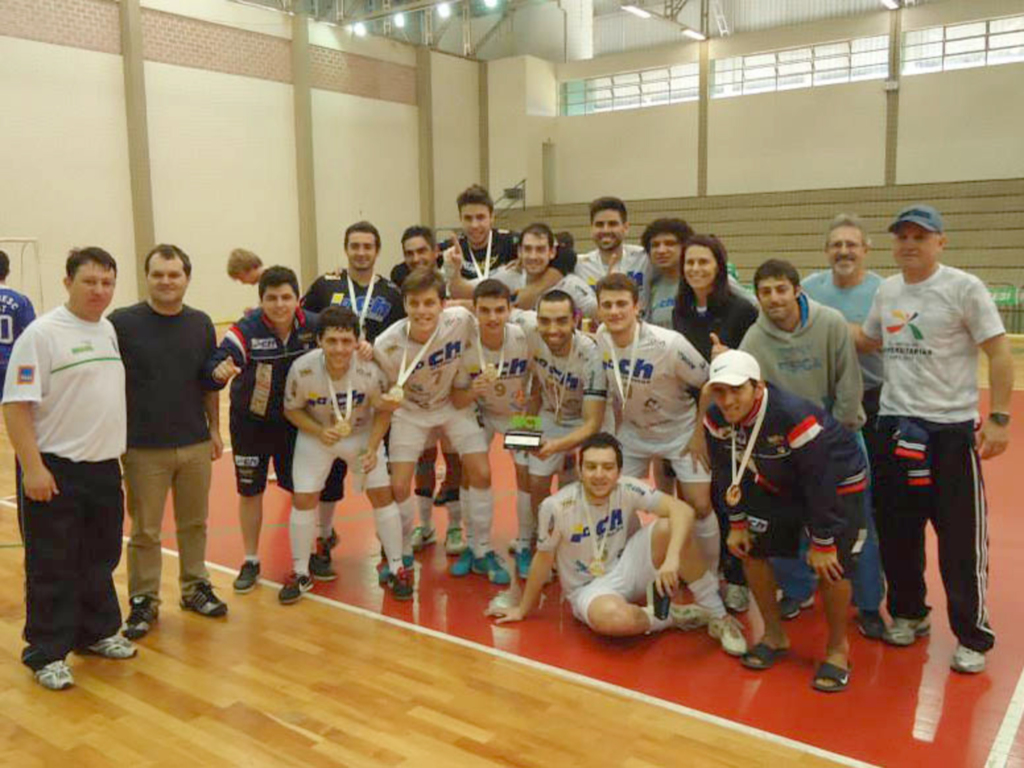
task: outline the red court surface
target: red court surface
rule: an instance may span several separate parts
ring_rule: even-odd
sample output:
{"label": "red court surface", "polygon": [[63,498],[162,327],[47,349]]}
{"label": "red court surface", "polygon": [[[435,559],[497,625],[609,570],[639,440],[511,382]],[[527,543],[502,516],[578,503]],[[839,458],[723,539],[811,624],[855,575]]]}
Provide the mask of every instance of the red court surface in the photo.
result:
{"label": "red court surface", "polygon": [[[521,624],[498,627],[482,615],[489,601],[499,590],[477,575],[456,580],[445,573],[447,561],[440,543],[417,556],[417,598],[404,604],[385,596],[375,576],[378,553],[369,506],[364,497],[350,497],[339,506],[335,524],[342,541],[333,557],[339,580],[314,587],[323,596],[591,677],[873,764],[889,766],[984,766],[989,758],[1024,665],[1024,605],[1018,591],[1024,582],[1024,530],[1015,476],[1024,466],[1024,418],[1014,421],[1011,453],[985,465],[990,511],[990,612],[998,640],[984,675],[962,677],[947,666],[956,642],[948,627],[933,544],[929,553],[929,580],[933,633],[910,648],[893,648],[851,632],[853,672],[849,691],[831,695],[814,692],[808,685],[826,638],[821,603],[786,625],[794,645],[789,657],[768,672],[750,672],[722,653],[704,631],[686,634],[674,631],[628,640],[601,639],[574,620],[552,584],[544,607]],[[228,456],[216,464],[211,513],[209,559],[234,570],[242,561],[232,469]],[[263,577],[279,582],[291,567],[287,536],[288,496],[274,486],[267,493],[261,553]],[[506,454],[492,451],[495,458],[496,547],[501,553],[515,530],[513,472]],[[989,765],[1024,766],[1024,733],[1004,733],[1002,759]],[[1024,414],[1024,391],[1015,393],[1015,414]],[[435,524],[442,532],[446,511],[435,509]],[[304,610],[302,604],[280,608],[284,622],[289,612]],[[164,543],[173,547],[172,524],[168,524]],[[230,603],[245,601],[246,597],[227,594]]]}

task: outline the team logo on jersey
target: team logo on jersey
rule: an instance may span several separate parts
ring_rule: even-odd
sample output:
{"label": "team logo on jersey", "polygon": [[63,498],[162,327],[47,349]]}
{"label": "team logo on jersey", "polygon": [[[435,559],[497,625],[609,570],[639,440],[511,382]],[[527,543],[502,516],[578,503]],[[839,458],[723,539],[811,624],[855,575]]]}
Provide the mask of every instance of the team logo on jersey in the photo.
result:
{"label": "team logo on jersey", "polygon": [[886,331],[891,334],[897,334],[905,328],[909,328],[914,339],[919,341],[925,339],[922,333],[914,322],[919,316],[919,312],[906,313],[901,310],[892,310],[891,313],[895,321],[893,324],[886,326]]}
{"label": "team logo on jersey", "polygon": [[277,348],[277,339],[273,338],[253,338],[250,344],[252,350],[271,350]]}
{"label": "team logo on jersey", "polygon": [[749,532],[753,533],[762,534],[768,532],[769,524],[767,520],[747,515]]}
{"label": "team logo on jersey", "polygon": [[34,383],[35,375],[35,366],[29,365],[19,366],[17,370],[17,384],[22,385],[30,385]]}
{"label": "team logo on jersey", "polygon": [[[633,366],[633,372],[632,376],[634,381],[651,381],[654,371],[654,364],[638,357]],[[622,376],[629,376],[630,361],[626,359],[619,360],[619,370]],[[607,370],[612,370],[614,366],[610,360],[606,359],[603,366]]]}
{"label": "team logo on jersey", "polygon": [[[622,509],[616,508],[596,523],[596,535],[603,536],[607,534],[613,534],[622,529],[624,525],[623,514]],[[578,524],[574,526],[570,541],[573,543],[579,543],[583,539],[591,535],[590,527],[587,525]]]}

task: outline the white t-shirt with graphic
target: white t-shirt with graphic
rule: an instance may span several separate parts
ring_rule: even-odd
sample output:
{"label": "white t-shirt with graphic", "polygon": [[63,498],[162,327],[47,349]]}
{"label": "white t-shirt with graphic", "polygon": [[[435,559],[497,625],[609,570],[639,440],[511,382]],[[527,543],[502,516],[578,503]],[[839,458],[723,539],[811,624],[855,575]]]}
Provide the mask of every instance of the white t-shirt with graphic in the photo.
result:
{"label": "white t-shirt with graphic", "polygon": [[[596,297],[593,291],[583,279],[576,274],[568,274],[547,290],[560,290],[571,296],[577,309],[581,312],[584,317],[592,318],[596,317],[597,307]],[[523,289],[527,283],[525,273],[519,268],[506,265],[495,272],[492,277],[502,282],[514,293]]]}
{"label": "white t-shirt with graphic", "polygon": [[[303,355],[294,362],[288,373],[285,390],[284,408],[290,410],[305,409],[319,424],[330,425],[334,420],[334,411],[330,401],[330,390],[323,350],[315,349]],[[373,416],[372,400],[387,391],[389,384],[382,370],[372,361],[362,361],[353,355],[349,368],[341,379],[331,381],[335,392],[339,413],[345,417],[349,387],[352,391],[352,408],[350,420],[353,434],[369,429]]]}
{"label": "white t-shirt with graphic", "polygon": [[507,431],[510,417],[514,414],[525,412],[528,398],[526,390],[529,374],[530,354],[525,331],[517,325],[507,322],[502,350],[493,350],[481,344],[479,337],[474,337],[467,352],[462,358],[459,379],[474,379],[481,374],[481,349],[485,365],[501,365],[498,379],[491,383],[486,394],[476,401],[482,416],[491,427],[503,434]]}
{"label": "white t-shirt with graphic", "polygon": [[934,274],[921,283],[907,284],[901,274],[887,278],[879,288],[863,329],[869,337],[883,340],[884,379],[879,414],[913,416],[941,423],[953,423],[978,419],[978,345],[1005,332],[1003,323],[988,290],[979,278],[956,268],[940,265]]}
{"label": "white t-shirt with graphic", "polygon": [[606,376],[596,343],[588,336],[578,331],[574,332],[571,348],[566,356],[560,357],[554,354],[535,330],[527,334],[532,361],[531,368],[534,380],[541,387],[542,397],[541,415],[545,426],[556,424],[565,427],[575,427],[583,424],[583,404],[585,400],[605,400],[607,396]]}
{"label": "white t-shirt with graphic", "polygon": [[[475,318],[466,308],[456,306],[444,308],[439,319],[439,331],[405,383],[405,396],[399,409],[433,411],[449,404],[451,391],[454,386],[465,387],[469,381],[457,380],[461,359],[475,335]],[[394,324],[378,336],[374,344],[374,358],[386,376],[390,386],[396,384],[405,352],[405,366],[410,366],[424,346],[408,338],[409,319],[405,318]]]}
{"label": "white t-shirt with graphic", "polygon": [[[611,271],[625,273],[636,282],[640,291],[640,302],[643,308],[650,306],[650,293],[653,276],[653,267],[648,254],[641,246],[624,244],[621,258]],[[608,274],[609,270],[602,259],[600,251],[596,250],[578,256],[575,274],[579,276],[593,289],[599,281]]]}
{"label": "white t-shirt with graphic", "polygon": [[637,510],[652,511],[658,504],[662,493],[634,478],[620,477],[616,486],[605,503],[599,506],[586,503],[582,483],[572,483],[544,500],[539,509],[537,551],[554,552],[563,595],[567,597],[573,592],[591,582],[596,577],[587,569],[603,547],[606,573],[617,563],[629,539],[641,526]]}

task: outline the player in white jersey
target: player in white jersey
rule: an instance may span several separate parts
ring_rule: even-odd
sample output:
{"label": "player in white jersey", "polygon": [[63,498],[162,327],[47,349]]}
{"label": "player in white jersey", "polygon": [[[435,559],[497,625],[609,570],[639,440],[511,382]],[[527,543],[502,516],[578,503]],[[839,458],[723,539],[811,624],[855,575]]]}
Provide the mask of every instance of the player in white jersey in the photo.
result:
{"label": "player in white jersey", "polygon": [[[599,433],[588,438],[580,448],[581,482],[569,485],[544,501],[540,511],[540,540],[520,602],[513,608],[496,607],[488,611],[502,622],[523,620],[534,606],[556,560],[563,597],[569,601],[575,617],[597,633],[610,636],[633,636],[663,630],[674,625],[686,630],[706,625],[728,654],[741,655],[746,652],[746,642],[739,624],[727,613],[719,595],[717,579],[692,543],[693,509],[685,503],[622,474],[623,458],[620,443],[609,433]],[[674,607],[661,617],[653,605],[655,590],[660,596],[674,592],[680,578],[686,581],[697,604]],[[642,525],[636,511],[648,512],[660,518],[652,524]],[[648,596],[647,608],[633,604]]]}
{"label": "player in white jersey", "polygon": [[[392,385],[385,397],[400,404],[393,414],[389,447],[392,489],[400,508],[403,528],[403,555],[411,556],[415,511],[409,492],[417,459],[428,444],[433,430],[437,427],[460,452],[463,474],[469,487],[462,501],[473,541],[472,572],[486,575],[492,583],[507,584],[510,578],[501,561],[490,547],[490,530],[493,513],[493,499],[485,436],[472,410],[458,410],[451,400],[453,388],[469,387],[469,380],[457,380],[461,361],[476,334],[474,317],[463,307],[443,307],[444,284],[441,275],[433,269],[414,270],[403,282],[402,291],[407,317],[382,333],[375,342],[374,356]],[[458,565],[464,561],[461,557],[451,568],[452,575],[464,575]]]}
{"label": "player in white jersey", "polygon": [[673,468],[684,498],[696,511],[696,540],[706,561],[717,573],[721,544],[721,531],[712,506],[706,444],[695,398],[708,378],[708,363],[682,334],[640,320],[637,286],[626,275],[614,274],[602,279],[597,286],[600,316],[603,323],[597,334],[611,393],[621,413],[619,434],[625,458],[624,473],[632,477],[647,478],[652,460],[668,460]]}
{"label": "player in white jersey", "polygon": [[319,348],[302,355],[289,370],[284,395],[284,416],[298,429],[293,456],[293,500],[289,526],[294,572],[278,594],[281,604],[295,603],[317,581],[329,581],[337,578],[328,561],[324,564],[309,556],[316,533],[316,511],[320,495],[335,459],[342,459],[362,481],[374,510],[378,539],[382,542],[389,567],[386,584],[398,600],[412,599],[414,570],[402,563],[402,529],[399,510],[393,498],[383,443],[395,404],[382,398],[390,385],[375,362],[360,360],[354,353],[360,338],[360,320],[350,309],[332,305],[320,314],[317,335]]}
{"label": "player in white jersey", "polygon": [[[462,378],[472,380],[471,388],[453,390],[452,401],[460,408],[476,403],[490,445],[495,434],[504,435],[514,426],[513,419],[526,413],[528,402],[530,352],[525,331],[509,321],[511,309],[511,296],[508,287],[496,279],[487,279],[478,284],[474,290],[473,305],[479,331],[469,351],[462,359]],[[524,549],[528,554],[530,543],[535,534],[535,524],[531,509],[527,463],[527,454],[521,451],[512,451],[517,486],[516,505],[519,533],[514,543],[517,569],[524,578],[530,561],[520,562],[519,552]]]}
{"label": "player in white jersey", "polygon": [[622,272],[632,278],[640,290],[641,303],[644,308],[650,306],[650,293],[653,276],[653,268],[648,253],[640,246],[623,244],[629,229],[627,210],[623,201],[614,197],[601,197],[590,204],[591,236],[598,249],[578,257],[575,273],[586,281],[593,288],[602,277],[617,272]]}

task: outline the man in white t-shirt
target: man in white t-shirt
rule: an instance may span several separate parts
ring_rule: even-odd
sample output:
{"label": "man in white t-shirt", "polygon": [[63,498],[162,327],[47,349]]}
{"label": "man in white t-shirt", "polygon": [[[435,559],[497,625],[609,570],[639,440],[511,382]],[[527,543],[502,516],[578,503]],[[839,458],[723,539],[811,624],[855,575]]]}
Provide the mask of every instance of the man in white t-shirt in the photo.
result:
{"label": "man in white t-shirt", "polygon": [[[950,666],[956,671],[976,674],[985,668],[985,654],[995,644],[985,601],[988,573],[987,510],[980,461],[1000,455],[1008,447],[1013,371],[1012,353],[1001,318],[984,284],[977,277],[938,262],[946,243],[942,216],[931,205],[914,205],[902,210],[889,228],[894,235],[894,257],[902,272],[887,279],[879,288],[862,331],[880,346],[884,361],[879,427],[889,446],[877,468],[878,528],[883,564],[888,582],[888,606],[893,622],[883,639],[894,645],[908,645],[931,631],[924,576],[926,523],[931,521],[938,537],[939,563],[946,592],[950,625],[959,642]],[[975,436],[978,417],[978,348],[990,359],[990,413]]]}
{"label": "man in white t-shirt", "polygon": [[125,374],[113,326],[103,316],[116,290],[116,261],[103,249],[91,247],[71,251],[66,263],[67,302],[31,323],[13,346],[4,387],[3,410],[7,431],[23,471],[20,485],[26,580],[26,620],[22,660],[42,686],[55,691],[69,688],[75,681],[64,659],[72,649],[121,660],[135,656],[135,646],[119,634],[121,615],[112,575],[120,560],[124,511],[119,458],[126,450],[127,428]]}
{"label": "man in white t-shirt", "polygon": [[709,375],[707,362],[685,337],[676,332],[641,321],[637,287],[628,276],[616,273],[603,278],[596,287],[602,324],[597,334],[610,391],[621,417],[618,435],[623,447],[625,476],[648,478],[652,461],[669,460],[682,491],[682,498],[696,511],[695,538],[701,552],[713,572],[717,573],[721,546],[721,530],[711,502],[710,477],[703,426],[698,416],[697,398]]}
{"label": "man in white t-shirt", "polygon": [[461,360],[474,339],[476,326],[472,313],[461,307],[443,307],[444,283],[440,274],[431,268],[413,271],[403,282],[402,289],[406,317],[382,333],[375,342],[374,356],[392,386],[383,399],[399,403],[392,417],[389,448],[393,494],[400,508],[403,528],[403,556],[411,556],[415,513],[410,491],[417,460],[430,441],[432,430],[439,429],[460,452],[463,473],[469,487],[462,501],[471,532],[472,544],[449,569],[453,576],[464,576],[471,572],[487,576],[492,583],[508,585],[510,578],[499,557],[490,547],[490,530],[494,504],[485,436],[472,410],[457,410],[451,399],[453,387],[469,387],[469,382],[457,380]]}
{"label": "man in white t-shirt", "polygon": [[[717,578],[707,567],[690,537],[694,518],[693,509],[685,503],[622,474],[623,456],[619,442],[607,432],[590,436],[580,448],[581,482],[572,484],[545,500],[540,511],[538,547],[518,606],[489,610],[499,623],[523,620],[535,605],[556,561],[563,597],[570,602],[574,616],[600,635],[631,636],[660,631],[674,625],[686,630],[708,625],[710,633],[731,656],[746,653],[746,642],[738,623],[727,614],[718,592]],[[674,592],[680,578],[686,581],[697,603],[693,605],[675,606],[661,617],[652,604],[655,592],[662,596]],[[636,512],[651,513],[660,519],[644,526]],[[634,604],[648,595],[647,608]]]}
{"label": "man in white t-shirt", "polygon": [[377,534],[385,552],[387,574],[383,581],[396,599],[407,600],[413,597],[413,569],[402,564],[402,530],[399,510],[393,499],[383,443],[395,404],[381,401],[389,383],[375,362],[360,360],[354,353],[360,339],[360,320],[351,309],[333,306],[319,314],[317,333],[318,348],[297,359],[288,373],[284,399],[284,416],[298,429],[293,456],[293,502],[289,527],[294,569],[278,595],[282,604],[295,603],[314,581],[329,581],[337,578],[328,561],[311,570],[310,552],[316,533],[318,499],[335,460],[342,459],[364,486],[373,508]]}
{"label": "man in white t-shirt", "polygon": [[597,249],[578,257],[575,273],[582,278],[593,288],[602,277],[615,272],[622,272],[632,278],[639,288],[642,308],[650,306],[650,293],[653,276],[653,268],[648,254],[642,247],[623,243],[629,228],[627,209],[622,199],[611,197],[600,197],[590,204],[591,235]]}

